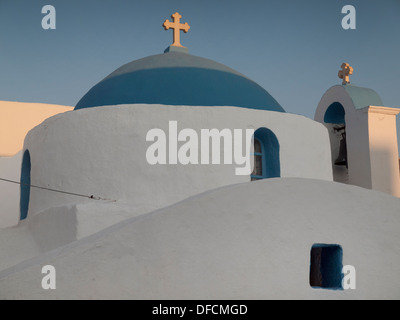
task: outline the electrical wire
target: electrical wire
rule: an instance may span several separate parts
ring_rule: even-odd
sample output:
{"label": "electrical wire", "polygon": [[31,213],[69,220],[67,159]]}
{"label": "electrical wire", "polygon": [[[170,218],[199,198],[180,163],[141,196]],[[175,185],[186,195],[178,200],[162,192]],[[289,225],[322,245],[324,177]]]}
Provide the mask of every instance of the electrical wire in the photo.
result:
{"label": "electrical wire", "polygon": [[27,184],[22,183],[17,181],[1,178],[0,177],[0,181],[16,184],[23,186],[28,186],[32,188],[35,188],[49,191],[54,192],[70,195],[79,197],[83,197],[88,198],[92,200],[103,200],[116,202],[116,200],[106,199],[92,195],[91,196],[75,193],[58,190],[49,188],[43,187]]}

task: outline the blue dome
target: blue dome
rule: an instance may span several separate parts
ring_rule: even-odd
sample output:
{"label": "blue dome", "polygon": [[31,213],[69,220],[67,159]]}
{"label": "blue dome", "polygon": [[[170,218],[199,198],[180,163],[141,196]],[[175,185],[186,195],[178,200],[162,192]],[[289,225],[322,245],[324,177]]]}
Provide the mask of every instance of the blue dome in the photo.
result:
{"label": "blue dome", "polygon": [[233,106],[256,109],[285,112],[276,100],[265,90],[253,81],[234,70],[211,60],[198,57],[186,53],[170,51],[166,53],[152,56],[137,60],[122,66],[92,88],[76,105],[75,110],[85,108],[110,105],[131,104],[154,104],[200,106]]}

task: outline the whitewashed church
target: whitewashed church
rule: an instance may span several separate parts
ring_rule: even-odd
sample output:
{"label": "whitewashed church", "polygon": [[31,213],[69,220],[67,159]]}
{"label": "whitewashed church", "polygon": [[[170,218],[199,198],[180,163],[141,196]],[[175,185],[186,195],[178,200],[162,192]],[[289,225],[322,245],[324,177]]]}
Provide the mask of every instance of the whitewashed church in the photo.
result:
{"label": "whitewashed church", "polygon": [[[344,62],[339,71],[340,81],[324,93],[312,119],[289,113],[263,88],[244,75],[220,63],[190,54],[180,43],[180,31],[189,32],[189,25],[180,23],[181,16],[177,12],[163,24],[165,29],[174,29],[174,42],[165,52],[128,63],[110,74],[89,90],[74,108],[30,104],[0,103],[2,133],[0,147],[0,299],[400,299],[400,180],[396,117],[400,110],[385,107],[376,91],[349,83],[353,68]],[[190,137],[181,138],[179,131],[188,128],[200,135],[202,130],[254,130],[251,153],[254,164],[248,175],[236,175],[236,163],[172,162],[171,144],[178,148]],[[146,155],[155,140],[150,141],[148,135],[154,128],[166,132],[168,163],[149,163]],[[42,268],[48,265],[55,266],[57,289],[44,290]],[[227,141],[222,133],[217,147],[210,144],[210,150],[225,157]],[[351,288],[346,287],[344,266],[353,266],[355,271]],[[30,109],[36,113],[21,125],[20,120]],[[171,122],[177,125],[171,133]]]}

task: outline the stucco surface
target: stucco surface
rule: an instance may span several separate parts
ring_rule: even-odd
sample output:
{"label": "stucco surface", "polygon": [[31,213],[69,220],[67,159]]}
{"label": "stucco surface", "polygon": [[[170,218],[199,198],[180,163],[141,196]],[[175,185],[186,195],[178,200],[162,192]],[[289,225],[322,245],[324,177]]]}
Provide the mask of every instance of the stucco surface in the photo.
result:
{"label": "stucco surface", "polygon": [[[104,199],[130,201],[142,212],[149,212],[202,192],[222,186],[249,181],[251,176],[241,176],[235,175],[236,164],[206,165],[202,164],[176,165],[150,165],[146,158],[147,148],[154,142],[146,142],[147,131],[160,127],[168,136],[170,119],[177,121],[179,131],[185,128],[194,129],[200,137],[201,129],[257,129],[261,127],[269,128],[277,137],[280,145],[281,177],[299,177],[332,180],[331,158],[328,134],[324,126],[314,121],[301,116],[276,112],[247,109],[236,107],[198,107],[151,105],[122,105],[77,110],[50,118],[32,130],[27,136],[24,147],[30,151],[32,166],[31,184],[84,195],[94,195]],[[86,198],[73,196],[36,189],[32,189],[28,216],[53,207],[90,201]]]}
{"label": "stucco surface", "polygon": [[[217,299],[400,299],[400,251],[399,247],[400,233],[399,199],[379,192],[333,182],[293,178],[283,179],[271,179],[229,186],[193,197],[167,208],[121,222],[98,233],[0,272],[0,298],[6,299]],[[356,269],[356,290],[332,290],[312,289],[309,284],[310,250],[314,243],[337,244],[343,248],[343,265],[353,265]],[[57,269],[57,290],[44,291],[41,287],[41,267],[50,264]]]}
{"label": "stucco surface", "polygon": [[[19,220],[20,185],[11,183],[10,182],[0,181],[0,228],[8,227],[13,226],[17,224]],[[20,181],[21,170],[22,152],[18,152],[15,156],[11,157],[0,157],[0,178],[7,179],[13,181]]]}
{"label": "stucco surface", "polygon": [[146,212],[141,212],[134,204],[124,203],[118,203],[103,201],[90,203],[56,207],[43,211],[29,219],[18,222],[12,221],[16,224],[0,229],[0,270],[9,268],[23,261],[86,237],[126,219],[132,217],[132,210],[137,215]]}
{"label": "stucco surface", "polygon": [[373,189],[379,190],[400,197],[400,178],[397,136],[396,119],[396,112],[400,112],[400,109],[392,109],[392,114],[381,112],[379,108],[375,108],[373,111],[369,111],[368,115],[369,137],[371,156],[372,185]]}

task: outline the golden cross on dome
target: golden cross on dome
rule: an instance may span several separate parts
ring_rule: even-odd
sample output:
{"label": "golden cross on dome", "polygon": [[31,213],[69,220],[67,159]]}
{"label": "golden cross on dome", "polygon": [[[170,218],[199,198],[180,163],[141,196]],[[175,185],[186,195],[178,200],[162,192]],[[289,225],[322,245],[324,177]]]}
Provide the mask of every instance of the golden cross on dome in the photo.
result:
{"label": "golden cross on dome", "polygon": [[348,63],[344,63],[341,65],[341,69],[343,69],[339,71],[338,76],[340,79],[344,79],[343,80],[342,84],[344,85],[348,83],[350,83],[349,76],[350,75],[352,75],[354,70]]}
{"label": "golden cross on dome", "polygon": [[180,43],[180,31],[182,30],[186,33],[189,31],[190,27],[187,22],[185,24],[181,24],[179,20],[183,17],[177,12],[170,16],[172,18],[174,22],[170,22],[167,18],[164,23],[163,26],[165,30],[172,29],[174,29],[173,38],[173,42],[172,46],[183,47]]}

